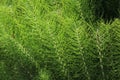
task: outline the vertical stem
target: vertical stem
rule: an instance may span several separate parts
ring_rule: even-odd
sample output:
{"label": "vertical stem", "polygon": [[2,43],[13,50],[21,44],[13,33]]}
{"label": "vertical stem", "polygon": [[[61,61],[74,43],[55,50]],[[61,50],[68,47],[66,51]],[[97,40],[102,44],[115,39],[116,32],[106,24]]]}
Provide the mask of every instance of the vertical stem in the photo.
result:
{"label": "vertical stem", "polygon": [[101,50],[101,45],[99,33],[99,30],[97,29],[96,37],[97,43],[98,52],[99,54],[100,66],[102,73],[101,72],[103,79],[104,80],[105,80],[105,76],[103,63],[103,56]]}
{"label": "vertical stem", "polygon": [[84,67],[85,72],[87,76],[87,79],[90,80],[91,80],[90,77],[90,76],[87,65],[86,64],[85,59],[83,54],[84,52],[83,53],[83,48],[81,44],[80,45],[81,42],[79,37],[81,34],[80,35],[78,30],[80,29],[77,29],[76,31],[76,35],[79,47],[79,54],[81,54],[82,59]]}
{"label": "vertical stem", "polygon": [[[63,60],[65,58],[61,57],[64,55],[64,51],[63,47],[59,46],[59,44],[61,44],[58,39],[57,41],[56,38],[53,34],[50,28],[48,26],[48,31],[53,42],[54,46],[53,46],[55,50],[56,56],[59,58],[57,59],[60,64],[61,67],[64,74],[67,75],[67,71],[65,67],[66,65],[65,61],[64,63]],[[49,23],[48,22],[48,24],[49,24]]]}

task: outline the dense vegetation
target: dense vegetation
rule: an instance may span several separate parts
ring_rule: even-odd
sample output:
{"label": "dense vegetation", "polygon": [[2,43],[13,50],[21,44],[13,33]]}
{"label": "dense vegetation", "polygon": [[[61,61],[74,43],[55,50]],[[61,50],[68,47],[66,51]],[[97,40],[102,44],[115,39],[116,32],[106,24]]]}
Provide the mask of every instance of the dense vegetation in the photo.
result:
{"label": "dense vegetation", "polygon": [[[100,16],[99,13],[94,14],[94,10],[98,10],[101,8],[91,2],[87,3],[84,1],[92,1],[90,0],[1,0],[0,3],[0,80],[120,80],[120,21],[118,16],[115,16],[120,14],[118,13],[119,7],[115,8],[113,4],[112,6],[118,12],[113,15],[115,15],[114,20],[111,14],[104,19],[103,16],[100,17],[102,11],[100,11]],[[95,6],[95,9],[91,9],[91,8],[85,4]],[[108,14],[103,11],[104,15]],[[117,2],[119,0],[112,0]],[[112,22],[109,23],[110,19]],[[111,0],[106,0],[108,2]],[[97,19],[95,22],[95,17]],[[106,24],[106,19],[108,21]]]}
{"label": "dense vegetation", "polygon": [[120,9],[120,0],[79,0],[81,3],[81,7],[83,8],[81,8],[83,15],[86,21],[87,19],[87,23],[89,20],[90,22],[93,21],[93,22],[97,21],[102,18],[105,22],[112,22],[115,18],[119,18],[120,17],[119,13]]}

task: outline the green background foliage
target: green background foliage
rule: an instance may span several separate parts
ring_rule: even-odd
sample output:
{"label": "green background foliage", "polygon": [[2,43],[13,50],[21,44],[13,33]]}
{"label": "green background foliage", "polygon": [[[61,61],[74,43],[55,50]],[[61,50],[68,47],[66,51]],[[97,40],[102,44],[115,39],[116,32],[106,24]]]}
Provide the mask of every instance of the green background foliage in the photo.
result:
{"label": "green background foliage", "polygon": [[88,0],[1,0],[0,5],[0,80],[119,80],[120,78],[120,21],[117,17],[112,23],[104,23],[104,19],[99,17],[99,21],[94,21],[95,16],[92,10],[88,5],[89,3],[84,2]]}
{"label": "green background foliage", "polygon": [[87,22],[92,22],[90,21],[94,22],[99,21],[101,19],[102,19],[106,22],[112,22],[115,18],[119,18],[120,16],[120,12],[119,14],[120,8],[120,0],[79,0],[81,4],[81,10],[83,14],[84,18]]}

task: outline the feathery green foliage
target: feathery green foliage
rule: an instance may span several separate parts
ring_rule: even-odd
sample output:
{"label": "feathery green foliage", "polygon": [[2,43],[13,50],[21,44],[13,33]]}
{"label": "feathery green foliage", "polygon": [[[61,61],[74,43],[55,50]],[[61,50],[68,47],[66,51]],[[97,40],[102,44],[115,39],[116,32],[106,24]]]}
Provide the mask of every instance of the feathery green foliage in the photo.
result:
{"label": "feathery green foliage", "polygon": [[[115,19],[112,24],[106,23],[100,19],[105,17],[101,15],[102,9],[97,15],[93,14],[95,9],[99,10],[101,8],[96,5],[91,5],[95,1],[91,2],[85,2],[91,0],[1,0],[0,7],[0,80],[119,80],[120,78],[120,19]],[[99,21],[94,21],[94,16],[101,20]],[[116,7],[112,5],[116,12]],[[103,11],[103,13],[106,16],[107,13]],[[110,15],[108,19],[112,20]],[[115,5],[117,6],[116,0]],[[117,13],[115,16],[119,15]],[[114,9],[109,9],[112,10]]]}

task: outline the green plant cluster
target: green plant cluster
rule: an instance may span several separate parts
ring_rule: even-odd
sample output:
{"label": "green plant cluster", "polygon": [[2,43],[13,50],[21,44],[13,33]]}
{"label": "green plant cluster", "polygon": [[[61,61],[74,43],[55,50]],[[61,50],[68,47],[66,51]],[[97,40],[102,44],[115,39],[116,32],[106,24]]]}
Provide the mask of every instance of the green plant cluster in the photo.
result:
{"label": "green plant cluster", "polygon": [[120,11],[119,13],[120,9],[120,0],[79,0],[81,3],[81,8],[82,6],[81,10],[83,14],[81,15],[83,15],[85,20],[88,22],[89,20],[89,22],[94,21],[92,22],[99,21],[101,19],[102,19],[106,22],[110,22],[114,21],[115,18],[120,18]]}
{"label": "green plant cluster", "polygon": [[[120,80],[120,19],[115,19],[112,24],[106,23],[102,20],[93,24],[93,22],[89,23],[84,20],[83,11],[82,13],[83,6],[80,5],[84,2],[78,0],[1,0],[0,7],[0,80]],[[94,17],[96,16],[91,14],[91,16],[86,15],[90,17],[93,16]],[[89,11],[91,9],[86,9]]]}

